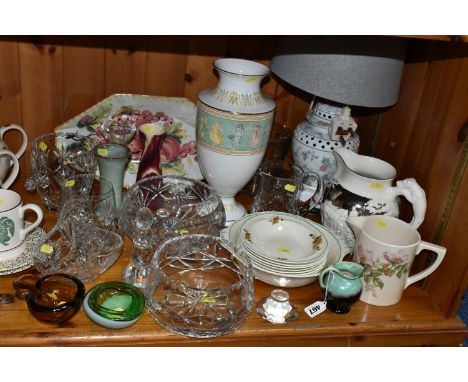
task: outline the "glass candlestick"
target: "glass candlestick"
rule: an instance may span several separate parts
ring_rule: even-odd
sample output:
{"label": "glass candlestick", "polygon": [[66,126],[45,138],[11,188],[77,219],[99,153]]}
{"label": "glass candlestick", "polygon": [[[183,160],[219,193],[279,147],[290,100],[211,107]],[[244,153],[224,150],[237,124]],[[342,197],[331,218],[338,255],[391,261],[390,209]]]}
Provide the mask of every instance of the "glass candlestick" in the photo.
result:
{"label": "glass candlestick", "polygon": [[147,207],[143,207],[136,213],[135,226],[133,238],[133,244],[130,256],[131,256],[131,262],[123,271],[122,277],[125,282],[140,288],[144,288],[146,284],[147,271],[147,267],[153,253],[152,246],[152,238],[153,234],[152,229],[153,218],[151,210]]}

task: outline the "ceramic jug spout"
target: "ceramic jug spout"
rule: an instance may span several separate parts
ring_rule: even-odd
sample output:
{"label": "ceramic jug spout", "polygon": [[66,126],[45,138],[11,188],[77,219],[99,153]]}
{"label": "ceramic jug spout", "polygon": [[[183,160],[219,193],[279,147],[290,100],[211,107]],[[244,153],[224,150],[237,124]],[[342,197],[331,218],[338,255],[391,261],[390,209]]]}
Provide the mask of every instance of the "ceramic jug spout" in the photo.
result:
{"label": "ceramic jug spout", "polygon": [[339,179],[346,170],[347,169],[346,162],[346,156],[348,153],[348,151],[352,153],[350,150],[342,149],[337,149],[333,151],[333,154],[335,158],[336,165],[336,169],[333,177]]}
{"label": "ceramic jug spout", "polygon": [[356,237],[359,235],[363,228],[368,217],[364,216],[348,216],[347,220],[346,221],[351,228],[353,232]]}

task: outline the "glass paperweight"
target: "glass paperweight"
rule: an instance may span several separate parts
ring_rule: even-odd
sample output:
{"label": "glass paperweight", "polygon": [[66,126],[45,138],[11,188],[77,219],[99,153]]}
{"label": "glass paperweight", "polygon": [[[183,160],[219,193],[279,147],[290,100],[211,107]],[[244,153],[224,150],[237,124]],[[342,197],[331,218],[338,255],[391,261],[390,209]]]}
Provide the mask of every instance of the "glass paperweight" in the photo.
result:
{"label": "glass paperweight", "polygon": [[190,337],[207,338],[224,335],[238,329],[247,318],[253,306],[253,277],[251,264],[249,258],[234,248],[225,244],[217,237],[199,234],[176,237],[166,241],[153,257],[145,291],[148,311],[159,324],[170,331]]}
{"label": "glass paperweight", "polygon": [[49,323],[62,323],[67,321],[73,317],[79,310],[85,294],[85,288],[83,283],[78,279],[70,275],[64,274],[52,274],[38,279],[35,275],[25,275],[15,280],[13,284],[18,298],[25,299],[30,313],[38,320]]}
{"label": "glass paperweight", "polygon": [[92,288],[85,297],[83,304],[84,309],[89,318],[94,322],[104,327],[114,329],[124,328],[133,325],[140,318],[144,311],[145,305],[145,299],[143,293],[137,288],[129,284],[121,282],[111,281],[99,284]]}
{"label": "glass paperweight", "polygon": [[262,299],[257,303],[256,310],[261,317],[270,322],[279,324],[291,321],[296,320],[298,316],[298,312],[294,305],[289,302],[289,294],[285,291],[280,289],[276,289],[272,291],[270,296]]}

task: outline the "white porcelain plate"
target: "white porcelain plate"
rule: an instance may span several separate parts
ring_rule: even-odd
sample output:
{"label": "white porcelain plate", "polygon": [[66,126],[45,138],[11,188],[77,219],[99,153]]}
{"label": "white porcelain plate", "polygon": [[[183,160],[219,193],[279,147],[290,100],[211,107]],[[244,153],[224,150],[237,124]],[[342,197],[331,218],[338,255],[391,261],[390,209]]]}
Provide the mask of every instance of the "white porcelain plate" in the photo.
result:
{"label": "white porcelain plate", "polygon": [[[37,227],[26,235],[25,241],[26,243],[24,251],[17,256],[16,258],[5,261],[0,261],[0,275],[6,275],[15,273],[20,272],[24,270],[33,266],[33,255],[35,248],[38,243],[43,241],[47,236],[46,232],[39,227]],[[25,222],[26,227],[32,224],[29,222]]]}
{"label": "white porcelain plate", "polygon": [[[199,180],[203,179],[197,160],[197,155],[195,146],[196,134],[195,130],[196,122],[196,105],[186,98],[149,96],[145,95],[121,94],[114,94],[103,100],[76,116],[57,127],[54,131],[71,132],[86,135],[96,134],[100,139],[105,140],[99,130],[103,121],[113,118],[114,119],[125,114],[133,118],[147,118],[150,112],[152,116],[161,111],[174,120],[170,127],[166,129],[166,134],[161,151],[162,173],[166,175],[173,175],[184,176]],[[126,170],[124,178],[124,187],[128,188],[135,183],[141,153],[134,139],[128,145],[132,153],[132,158]]]}

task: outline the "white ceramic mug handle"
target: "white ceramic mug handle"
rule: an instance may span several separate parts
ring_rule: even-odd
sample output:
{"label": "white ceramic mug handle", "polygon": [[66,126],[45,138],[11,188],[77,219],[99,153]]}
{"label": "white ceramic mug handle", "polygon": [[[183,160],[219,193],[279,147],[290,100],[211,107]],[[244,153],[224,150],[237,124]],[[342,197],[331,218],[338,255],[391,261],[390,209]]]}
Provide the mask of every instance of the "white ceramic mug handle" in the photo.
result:
{"label": "white ceramic mug handle", "polygon": [[24,153],[27,147],[28,141],[27,135],[22,127],[16,124],[9,124],[11,125],[4,126],[0,128],[0,137],[3,141],[3,137],[6,132],[10,130],[16,130],[20,132],[22,136],[22,142],[20,147],[16,153],[15,154],[17,159],[19,159]]}
{"label": "white ceramic mug handle", "polygon": [[408,178],[400,181],[397,181],[396,186],[391,188],[392,192],[396,195],[401,195],[405,197],[412,205],[413,209],[413,218],[410,223],[410,225],[417,229],[421,224],[424,220],[427,204],[425,193],[423,189],[419,185],[414,178]]}
{"label": "white ceramic mug handle", "polygon": [[36,213],[37,217],[35,222],[20,231],[20,240],[24,240],[25,236],[42,222],[43,218],[43,213],[41,209],[38,205],[30,203],[25,205],[20,208],[19,215],[21,220],[24,220],[24,212],[29,209],[34,211]]}
{"label": "white ceramic mug handle", "polygon": [[1,184],[1,188],[6,189],[8,189],[19,174],[19,164],[18,160],[15,155],[15,154],[8,150],[4,149],[0,149],[0,155],[7,155],[11,157],[11,160],[13,164],[13,167],[8,178],[2,183]]}
{"label": "white ceramic mug handle", "polygon": [[421,241],[417,249],[416,254],[417,256],[423,249],[427,249],[436,253],[437,257],[433,264],[427,268],[420,272],[414,275],[407,278],[404,288],[405,289],[410,285],[428,276],[437,269],[443,260],[446,252],[446,248],[430,243],[423,241]]}

